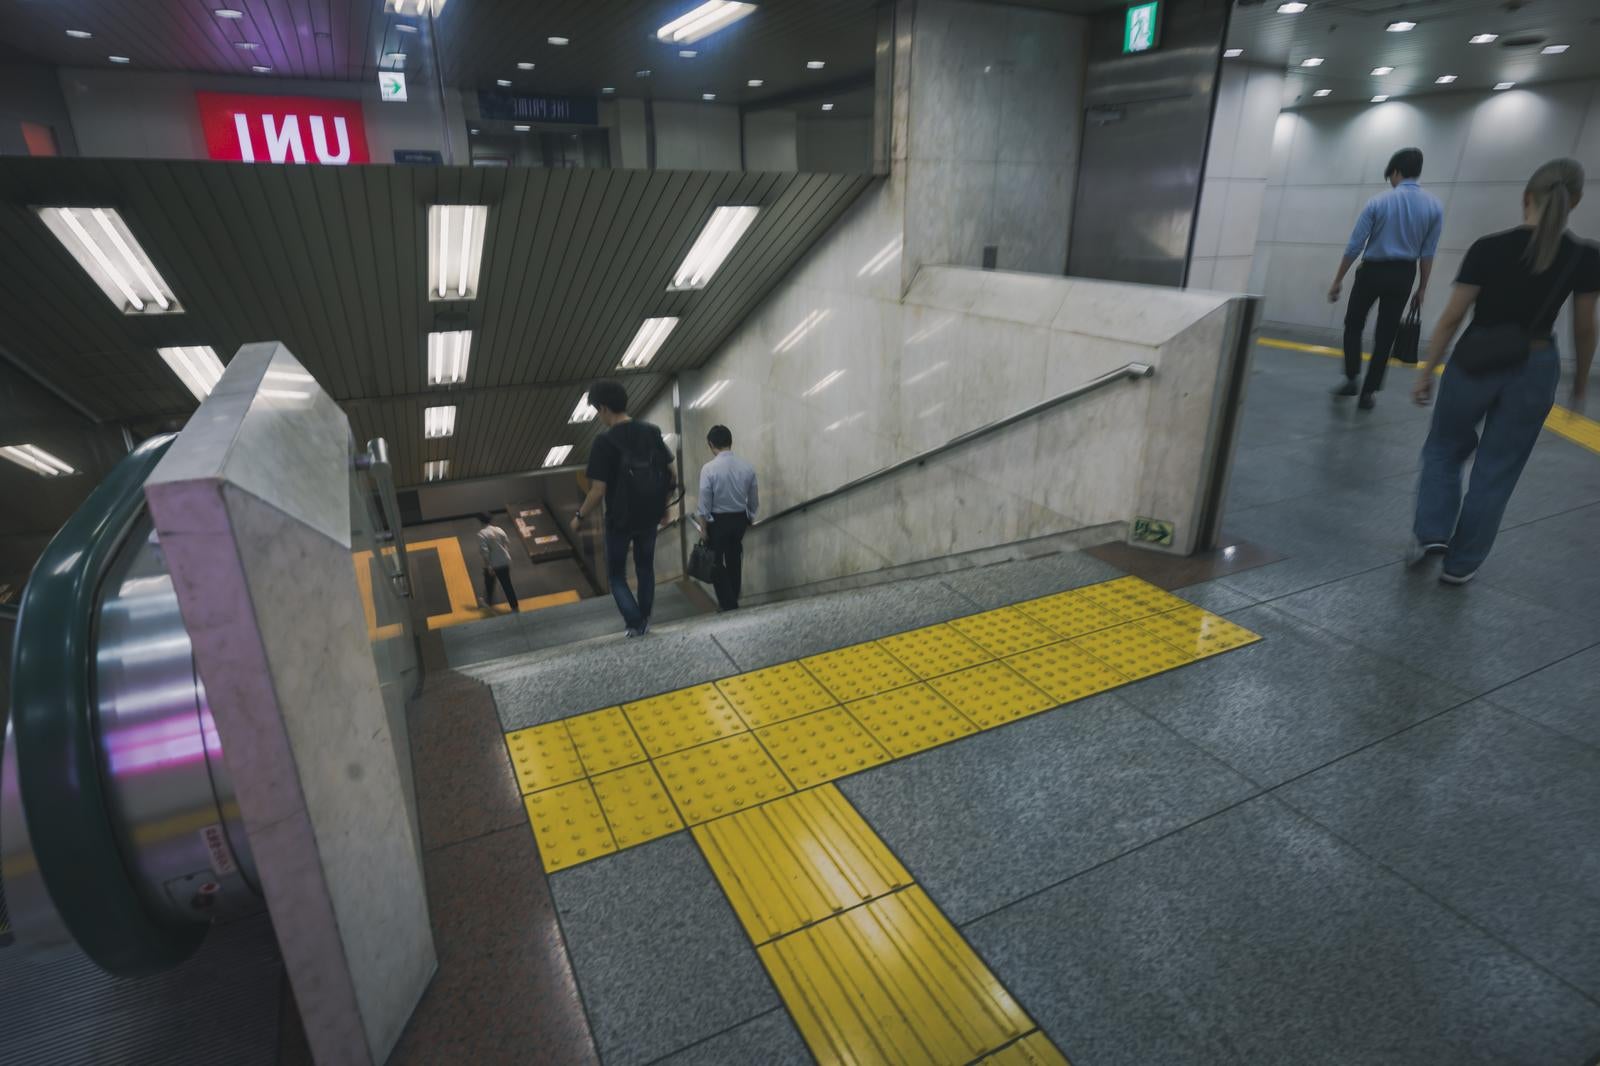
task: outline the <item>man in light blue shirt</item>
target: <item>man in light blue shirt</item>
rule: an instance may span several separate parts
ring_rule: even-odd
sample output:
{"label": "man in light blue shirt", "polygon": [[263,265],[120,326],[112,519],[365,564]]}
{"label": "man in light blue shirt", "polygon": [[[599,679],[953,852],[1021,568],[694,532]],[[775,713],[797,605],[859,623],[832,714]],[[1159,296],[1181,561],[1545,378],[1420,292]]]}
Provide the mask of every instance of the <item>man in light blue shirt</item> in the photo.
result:
{"label": "man in light blue shirt", "polygon": [[[1442,228],[1443,209],[1438,200],[1418,185],[1424,157],[1420,149],[1406,148],[1393,155],[1384,174],[1393,189],[1370,199],[1361,212],[1328,295],[1331,303],[1339,300],[1344,278],[1357,259],[1361,259],[1347,308],[1344,337],[1345,383],[1334,390],[1336,396],[1360,396],[1359,407],[1365,411],[1375,407],[1375,394],[1380,388],[1411,287],[1420,265],[1420,282],[1411,298],[1411,310],[1418,313],[1424,298]],[[1357,387],[1361,364],[1362,335],[1374,301],[1379,307],[1373,352],[1363,386]]]}
{"label": "man in light blue shirt", "polygon": [[758,491],[756,473],[750,464],[732,452],[732,433],[725,425],[715,425],[708,432],[707,443],[714,457],[700,470],[698,513],[705,522],[705,538],[718,563],[714,587],[721,611],[737,609],[742,580],[742,540],[758,511]]}

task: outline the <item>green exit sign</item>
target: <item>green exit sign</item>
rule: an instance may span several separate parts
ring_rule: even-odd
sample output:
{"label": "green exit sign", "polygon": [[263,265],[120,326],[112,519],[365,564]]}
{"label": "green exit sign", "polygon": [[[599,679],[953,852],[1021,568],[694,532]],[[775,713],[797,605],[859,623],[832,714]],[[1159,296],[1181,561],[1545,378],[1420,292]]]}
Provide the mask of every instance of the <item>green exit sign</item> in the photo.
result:
{"label": "green exit sign", "polygon": [[1158,43],[1159,29],[1159,0],[1131,6],[1126,10],[1123,54],[1141,53],[1154,49]]}

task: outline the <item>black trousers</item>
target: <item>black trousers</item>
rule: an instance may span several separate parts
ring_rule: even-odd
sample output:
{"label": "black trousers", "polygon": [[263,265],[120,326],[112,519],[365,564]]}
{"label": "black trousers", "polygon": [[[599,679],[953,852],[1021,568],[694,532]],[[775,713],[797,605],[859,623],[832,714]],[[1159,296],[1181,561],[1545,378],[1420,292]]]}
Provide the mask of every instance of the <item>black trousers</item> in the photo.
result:
{"label": "black trousers", "polygon": [[1365,261],[1357,269],[1349,300],[1345,319],[1344,348],[1345,375],[1352,379],[1359,377],[1361,366],[1362,337],[1373,303],[1379,304],[1373,352],[1361,392],[1373,393],[1381,389],[1388,361],[1415,277],[1416,265],[1413,261]]}
{"label": "black trousers", "polygon": [[742,583],[742,541],[750,523],[748,516],[742,513],[712,514],[707,531],[707,543],[720,565],[714,588],[719,606],[725,610],[737,609]]}
{"label": "black trousers", "polygon": [[514,612],[519,610],[518,601],[512,585],[510,567],[483,568],[484,594],[484,602],[493,606],[494,579],[498,579],[499,584],[504,591],[508,602]]}

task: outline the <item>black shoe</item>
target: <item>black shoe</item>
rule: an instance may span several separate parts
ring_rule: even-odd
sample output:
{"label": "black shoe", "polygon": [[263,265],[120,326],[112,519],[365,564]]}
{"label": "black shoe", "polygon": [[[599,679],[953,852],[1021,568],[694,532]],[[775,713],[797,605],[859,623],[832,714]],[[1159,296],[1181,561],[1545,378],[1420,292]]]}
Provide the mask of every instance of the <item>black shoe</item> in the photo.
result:
{"label": "black shoe", "polygon": [[1333,395],[1337,397],[1353,397],[1359,395],[1359,389],[1355,378],[1349,378],[1344,384],[1338,387],[1333,390]]}
{"label": "black shoe", "polygon": [[1375,393],[1369,392],[1361,393],[1358,403],[1358,408],[1362,410],[1371,410],[1375,408]]}

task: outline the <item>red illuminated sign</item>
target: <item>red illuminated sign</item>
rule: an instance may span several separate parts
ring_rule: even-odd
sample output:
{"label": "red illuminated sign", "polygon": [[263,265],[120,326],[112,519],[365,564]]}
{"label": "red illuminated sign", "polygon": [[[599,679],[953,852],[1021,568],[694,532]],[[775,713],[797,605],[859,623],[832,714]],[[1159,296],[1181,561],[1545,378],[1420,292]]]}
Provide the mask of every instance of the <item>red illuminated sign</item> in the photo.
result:
{"label": "red illuminated sign", "polygon": [[210,159],[252,162],[345,164],[370,162],[360,101],[322,98],[197,92],[196,97]]}

